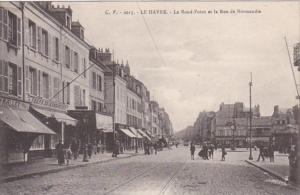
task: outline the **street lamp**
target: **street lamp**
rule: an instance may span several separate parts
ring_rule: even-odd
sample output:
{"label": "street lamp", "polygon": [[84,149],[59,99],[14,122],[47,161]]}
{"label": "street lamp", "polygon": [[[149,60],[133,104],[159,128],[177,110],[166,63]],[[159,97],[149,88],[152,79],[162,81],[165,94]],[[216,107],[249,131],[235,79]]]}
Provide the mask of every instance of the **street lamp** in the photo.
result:
{"label": "street lamp", "polygon": [[85,138],[84,143],[85,141],[84,146],[83,150],[84,148],[83,155],[83,162],[88,162],[87,153],[88,146],[87,148],[88,140],[88,126],[86,117],[84,117],[83,120],[83,124],[85,131],[85,135],[84,140]]}
{"label": "street lamp", "polygon": [[232,145],[231,150],[235,150],[235,135],[236,127],[235,120],[234,122],[231,126],[232,132]]}
{"label": "street lamp", "polygon": [[249,100],[250,98],[250,111],[249,113],[250,117],[249,115],[250,123],[249,121],[250,133],[250,149],[249,160],[253,160],[252,153],[252,106],[251,108],[252,104],[251,106],[252,102],[252,96],[251,92],[252,82],[252,71],[251,74],[251,79],[249,83],[249,87],[250,95]]}

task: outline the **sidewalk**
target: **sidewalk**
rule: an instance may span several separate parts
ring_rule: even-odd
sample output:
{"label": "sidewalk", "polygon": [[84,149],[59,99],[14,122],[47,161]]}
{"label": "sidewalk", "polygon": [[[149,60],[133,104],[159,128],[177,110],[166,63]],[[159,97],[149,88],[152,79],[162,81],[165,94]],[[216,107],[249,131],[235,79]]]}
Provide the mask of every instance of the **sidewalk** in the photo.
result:
{"label": "sidewalk", "polygon": [[107,162],[114,160],[121,159],[143,154],[142,150],[140,150],[139,153],[135,153],[135,151],[125,151],[125,154],[119,154],[117,158],[112,158],[112,153],[108,153],[92,155],[92,158],[87,162],[82,162],[83,155],[80,155],[77,160],[70,160],[69,165],[58,165],[56,158],[46,158],[35,160],[31,162],[23,164],[12,165],[6,168],[0,177],[0,182],[8,182],[13,181],[38,175],[44,175],[50,173],[54,173],[59,171],[71,169],[73,168],[86,166],[90,164],[102,163]]}
{"label": "sidewalk", "polygon": [[246,162],[268,173],[285,182],[289,181],[288,180],[289,170],[289,164],[288,155],[286,154],[281,154],[277,152],[275,152],[275,156],[274,157],[275,161],[274,163],[270,163],[269,159],[265,159],[265,161],[261,161],[257,162],[256,160],[258,159],[254,158],[251,162],[250,160],[246,160]]}

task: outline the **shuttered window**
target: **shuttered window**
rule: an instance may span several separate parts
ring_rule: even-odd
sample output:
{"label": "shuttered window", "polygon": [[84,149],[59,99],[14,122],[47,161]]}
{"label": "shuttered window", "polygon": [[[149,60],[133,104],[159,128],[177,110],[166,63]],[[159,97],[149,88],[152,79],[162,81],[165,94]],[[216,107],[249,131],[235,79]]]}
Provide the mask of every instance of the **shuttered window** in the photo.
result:
{"label": "shuttered window", "polygon": [[92,88],[95,89],[96,89],[97,83],[96,73],[94,72],[92,72]]}
{"label": "shuttered window", "polygon": [[97,75],[97,87],[98,91],[102,91],[102,77],[99,75]]}
{"label": "shuttered window", "polygon": [[78,62],[79,64],[79,59],[77,51],[76,53],[75,51],[73,56],[74,58],[73,62],[74,64],[74,72],[78,73],[79,71],[79,66]]}
{"label": "shuttered window", "polygon": [[37,34],[36,30],[37,32],[36,24],[30,20],[28,22],[29,34],[28,39],[29,37],[29,46],[34,49],[36,49],[36,44],[37,40],[35,39],[37,39],[36,32]]}
{"label": "shuttered window", "polygon": [[84,71],[83,75],[86,79],[86,60],[87,59],[83,58],[83,70],[84,68],[83,72]]}
{"label": "shuttered window", "polygon": [[80,86],[75,85],[74,88],[74,102],[75,106],[81,106],[81,91]]}
{"label": "shuttered window", "polygon": [[67,46],[65,46],[65,66],[68,68],[70,68],[70,56],[71,58],[70,53],[70,48]]}
{"label": "shuttered window", "polygon": [[2,15],[3,13],[2,17],[3,16],[2,20],[3,32],[3,40],[8,41],[8,11],[4,9],[3,8],[3,12]]}
{"label": "shuttered window", "polygon": [[21,19],[19,18],[17,18],[17,46],[20,47],[21,47]]}
{"label": "shuttered window", "polygon": [[0,7],[0,39],[4,38],[3,37],[3,9],[4,8]]}
{"label": "shuttered window", "polygon": [[36,96],[37,94],[37,70],[33,68],[30,67],[29,70],[29,90],[30,94]]}
{"label": "shuttered window", "polygon": [[49,92],[50,90],[50,86],[49,75],[45,73],[43,73],[42,76],[43,92],[43,97],[48,99],[50,96]]}
{"label": "shuttered window", "polygon": [[58,78],[54,77],[53,80],[53,96],[56,96],[54,98],[55,100],[59,100],[60,99],[59,96],[61,95],[58,94],[59,90],[59,88],[60,80]]}
{"label": "shuttered window", "polygon": [[18,67],[17,72],[17,95],[20,96],[22,95],[22,68],[20,67]]}
{"label": "shuttered window", "polygon": [[0,60],[0,91],[7,92],[8,92],[8,63],[6,61],[2,60]]}

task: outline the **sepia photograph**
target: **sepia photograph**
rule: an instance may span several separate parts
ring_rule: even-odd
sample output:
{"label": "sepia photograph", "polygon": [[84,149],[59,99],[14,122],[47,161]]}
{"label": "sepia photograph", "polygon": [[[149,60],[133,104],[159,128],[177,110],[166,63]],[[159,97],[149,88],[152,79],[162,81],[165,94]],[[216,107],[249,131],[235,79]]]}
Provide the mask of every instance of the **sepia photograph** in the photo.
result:
{"label": "sepia photograph", "polygon": [[0,195],[201,195],[300,195],[300,11],[300,0],[139,0],[45,1],[0,1]]}

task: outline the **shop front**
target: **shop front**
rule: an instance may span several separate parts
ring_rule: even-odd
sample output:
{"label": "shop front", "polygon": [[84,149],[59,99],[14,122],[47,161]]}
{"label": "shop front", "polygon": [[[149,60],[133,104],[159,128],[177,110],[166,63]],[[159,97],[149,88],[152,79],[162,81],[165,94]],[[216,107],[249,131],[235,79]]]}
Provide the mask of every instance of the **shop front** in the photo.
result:
{"label": "shop front", "polygon": [[40,136],[46,136],[55,135],[55,132],[43,124],[35,117],[29,112],[29,103],[13,99],[6,98],[0,96],[0,151],[1,155],[0,156],[2,164],[6,164],[22,162],[27,162],[29,158],[29,151],[35,139]]}
{"label": "shop front", "polygon": [[77,120],[67,115],[66,111],[67,109],[67,105],[57,102],[46,100],[40,97],[32,97],[28,99],[31,101],[30,112],[40,120],[44,124],[54,131],[57,134],[53,135],[41,135],[34,140],[33,144],[30,149],[30,158],[37,158],[48,157],[52,156],[55,149],[56,144],[61,140],[64,145],[68,146],[71,142],[72,138],[77,136],[78,132],[77,131]]}
{"label": "shop front", "polygon": [[137,129],[133,127],[129,127],[130,131],[136,136],[135,143],[135,147],[139,148],[143,148],[143,142],[144,144],[143,140],[143,136],[139,133],[138,129]]}
{"label": "shop front", "polygon": [[135,140],[137,139],[136,135],[129,130],[128,126],[119,124],[117,125],[116,126],[119,133],[118,134],[118,139],[122,145],[125,150],[134,150],[135,148]]}
{"label": "shop front", "polygon": [[70,110],[68,111],[69,115],[75,118],[79,121],[79,136],[77,137],[81,143],[85,144],[92,143],[90,144],[100,145],[104,146],[107,151],[111,151],[113,147],[113,130],[112,117],[106,114],[101,113],[97,113],[93,110],[81,109],[77,109],[79,110]]}

